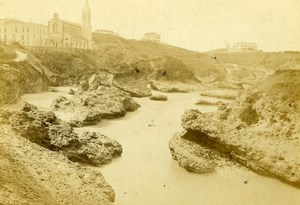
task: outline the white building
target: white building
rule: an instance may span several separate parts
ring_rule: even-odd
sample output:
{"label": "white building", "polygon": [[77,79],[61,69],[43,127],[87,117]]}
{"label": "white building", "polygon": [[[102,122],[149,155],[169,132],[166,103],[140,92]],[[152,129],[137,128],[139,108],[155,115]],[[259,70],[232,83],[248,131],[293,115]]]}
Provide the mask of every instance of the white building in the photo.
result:
{"label": "white building", "polygon": [[106,34],[110,35],[119,36],[119,34],[114,32],[114,31],[102,29],[99,29],[97,30],[92,33],[102,34]]}
{"label": "white building", "polygon": [[44,42],[44,39],[47,35],[48,30],[46,25],[44,25],[28,22],[24,22],[19,20],[11,19],[0,19],[0,40],[1,42],[10,43],[17,42],[23,46],[29,46],[27,47],[36,46],[43,46]]}
{"label": "white building", "polygon": [[231,50],[229,51],[257,51],[257,44],[255,43],[239,42],[237,43],[229,49]]}
{"label": "white building", "polygon": [[149,32],[151,33],[145,33],[142,39],[144,41],[150,41],[160,43],[161,39],[161,36],[158,34],[154,32]]}
{"label": "white building", "polygon": [[57,13],[55,13],[53,18],[48,21],[48,26],[29,22],[25,22],[13,19],[0,19],[0,41],[3,42],[10,43],[17,42],[23,46],[32,47],[37,47],[41,46],[50,47],[69,48],[90,49],[92,48],[92,38],[91,15],[91,10],[89,6],[88,0],[86,0],[84,7],[81,14],[81,24],[70,22],[60,19]]}

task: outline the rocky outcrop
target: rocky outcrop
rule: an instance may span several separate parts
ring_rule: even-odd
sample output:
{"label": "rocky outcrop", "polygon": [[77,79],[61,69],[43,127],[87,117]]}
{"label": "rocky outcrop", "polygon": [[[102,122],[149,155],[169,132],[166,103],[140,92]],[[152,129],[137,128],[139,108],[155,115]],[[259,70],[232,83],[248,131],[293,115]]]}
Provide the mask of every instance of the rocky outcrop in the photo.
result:
{"label": "rocky outcrop", "polygon": [[167,101],[168,100],[167,96],[163,95],[154,95],[148,98],[151,100],[158,101]]}
{"label": "rocky outcrop", "polygon": [[152,95],[151,90],[145,86],[139,87],[136,85],[135,86],[125,85],[124,84],[122,85],[118,83],[115,83],[114,85],[121,90],[130,94],[131,97],[147,97]]}
{"label": "rocky outcrop", "polygon": [[23,94],[28,93],[33,93],[40,92],[46,90],[47,84],[47,79],[44,73],[40,72],[27,62],[11,62],[10,64],[0,65],[0,88],[1,86],[0,95],[0,106],[6,104],[16,103]]}
{"label": "rocky outcrop", "polygon": [[0,123],[0,200],[0,204],[43,204],[47,205],[80,204],[93,205],[95,204],[108,205],[112,204],[115,199],[115,193],[111,186],[107,184],[99,170],[96,170],[89,167],[84,167],[72,162],[60,153],[51,151],[36,144],[29,141],[12,130],[10,125],[6,124]]}
{"label": "rocky outcrop", "polygon": [[[300,95],[294,88],[300,86],[300,71],[289,71],[280,71],[252,89],[243,93],[233,102],[226,106],[221,106],[217,113],[202,113],[196,110],[189,110],[185,112],[182,118],[182,125],[186,132],[178,135],[173,138],[170,143],[171,152],[175,159],[181,158],[176,155],[183,155],[188,159],[194,159],[190,164],[200,163],[195,158],[199,152],[202,158],[207,155],[201,149],[205,148],[221,157],[249,168],[261,174],[277,177],[289,183],[300,186],[300,155],[298,151],[300,148],[300,125],[299,121],[300,113]],[[180,150],[188,144],[195,146],[202,146],[194,151],[188,152],[186,149]],[[219,163],[217,159],[212,159],[215,163]]]}
{"label": "rocky outcrop", "polygon": [[186,136],[187,133],[177,133],[172,139],[169,144],[169,146],[173,159],[177,160],[179,165],[180,166],[189,171],[197,173],[205,173],[214,171],[217,165],[217,155],[213,152],[208,149],[197,144],[191,142],[183,137],[181,136]]}
{"label": "rocky outcrop", "polygon": [[94,165],[102,165],[110,162],[115,156],[120,156],[122,152],[122,148],[120,144],[114,140],[107,137],[99,133],[90,132],[86,132],[81,135],[79,135],[73,131],[73,129],[69,124],[58,119],[53,112],[40,111],[35,106],[25,103],[21,112],[5,111],[1,111],[0,116],[0,123],[7,124],[19,135],[27,139],[32,142],[51,150],[61,152],[72,161],[81,162]]}
{"label": "rocky outcrop", "polygon": [[189,92],[189,89],[181,88],[183,87],[170,83],[164,83],[156,81],[151,81],[150,84],[151,89],[158,91],[160,91],[166,93],[185,93]]}
{"label": "rocky outcrop", "polygon": [[109,119],[116,118],[124,116],[127,112],[131,112],[137,110],[140,106],[128,93],[121,90],[114,86],[106,86],[107,78],[103,78],[97,75],[93,75],[89,81],[83,81],[80,87],[73,96],[69,100],[65,97],[59,97],[53,101],[51,108],[55,111],[62,111],[67,112],[72,114],[72,118],[70,120],[71,126],[79,127],[89,125],[94,125],[102,119]]}
{"label": "rocky outcrop", "polygon": [[199,100],[195,103],[198,105],[207,105],[216,106],[220,106],[225,105],[225,103],[221,101],[211,102],[213,101],[201,100],[203,99]]}

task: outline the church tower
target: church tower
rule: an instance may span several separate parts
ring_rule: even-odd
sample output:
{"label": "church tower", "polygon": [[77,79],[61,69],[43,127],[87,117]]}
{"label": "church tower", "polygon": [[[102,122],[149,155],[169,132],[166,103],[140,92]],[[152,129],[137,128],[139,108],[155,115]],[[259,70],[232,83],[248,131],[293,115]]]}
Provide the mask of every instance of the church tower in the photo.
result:
{"label": "church tower", "polygon": [[91,18],[91,11],[88,0],[86,0],[86,2],[84,8],[82,10],[82,36],[88,40],[88,49],[91,49],[92,47],[92,35]]}

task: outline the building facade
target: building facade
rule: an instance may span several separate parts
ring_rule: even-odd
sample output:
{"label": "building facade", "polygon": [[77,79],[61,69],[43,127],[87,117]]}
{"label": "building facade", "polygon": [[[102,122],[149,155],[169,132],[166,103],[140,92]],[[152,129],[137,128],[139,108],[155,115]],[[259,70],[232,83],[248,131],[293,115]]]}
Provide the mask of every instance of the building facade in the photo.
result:
{"label": "building facade", "polygon": [[13,19],[3,19],[1,20],[0,21],[0,41],[6,43],[10,43],[17,42],[23,46],[29,46],[27,47],[38,46],[43,46],[44,44],[44,40],[48,33],[47,26],[39,24],[29,22],[25,22]]}
{"label": "building facade", "polygon": [[161,36],[159,34],[152,32],[148,33],[145,33],[142,39],[144,41],[150,41],[160,43],[161,40]]}
{"label": "building facade", "polygon": [[254,43],[239,42],[237,43],[232,47],[231,46],[230,51],[257,51],[257,45],[258,44]]}
{"label": "building facade", "polygon": [[45,41],[45,46],[48,47],[67,48],[90,49],[92,48],[92,38],[91,15],[91,11],[87,0],[81,14],[82,20],[81,24],[74,23],[70,22],[60,19],[57,13],[55,13],[53,18],[48,23],[48,35]]}
{"label": "building facade", "polygon": [[87,0],[82,10],[81,17],[82,20],[80,24],[70,22],[60,19],[57,13],[55,13],[52,19],[48,21],[48,25],[43,25],[32,23],[23,22],[18,20],[10,19],[6,19],[0,20],[0,41],[8,43],[18,42],[23,46],[34,47],[43,46],[48,47],[67,48],[90,49],[92,48],[92,36],[91,15],[91,11],[88,0]]}

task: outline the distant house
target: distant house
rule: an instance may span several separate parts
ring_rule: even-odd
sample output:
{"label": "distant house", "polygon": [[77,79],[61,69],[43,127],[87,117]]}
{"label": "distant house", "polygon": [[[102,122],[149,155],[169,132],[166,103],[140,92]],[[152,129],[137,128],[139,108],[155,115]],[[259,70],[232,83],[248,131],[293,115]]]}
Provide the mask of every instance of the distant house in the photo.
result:
{"label": "distant house", "polygon": [[237,43],[228,50],[232,51],[257,51],[257,44],[255,43],[239,42]]}
{"label": "distant house", "polygon": [[44,42],[44,39],[47,34],[47,26],[30,22],[24,22],[19,20],[11,19],[1,19],[0,22],[0,40],[1,42],[10,43],[17,42],[23,46],[29,46],[27,47],[36,46],[43,46]]}
{"label": "distant house", "polygon": [[97,30],[92,33],[103,34],[107,34],[117,36],[119,36],[119,34],[114,32],[110,30],[100,29]]}
{"label": "distant house", "polygon": [[151,33],[145,33],[142,39],[144,41],[150,41],[160,43],[161,39],[161,36],[158,34],[154,32],[149,32]]}

